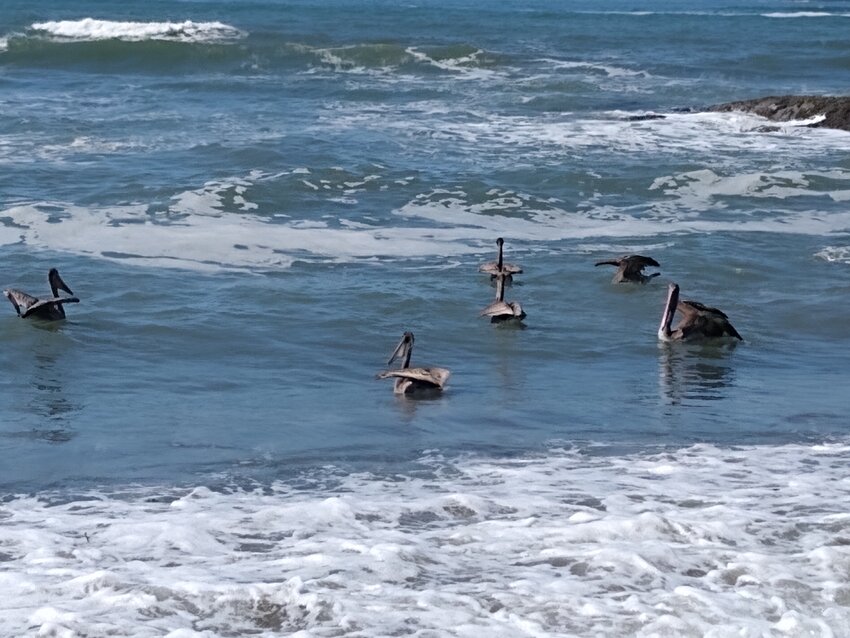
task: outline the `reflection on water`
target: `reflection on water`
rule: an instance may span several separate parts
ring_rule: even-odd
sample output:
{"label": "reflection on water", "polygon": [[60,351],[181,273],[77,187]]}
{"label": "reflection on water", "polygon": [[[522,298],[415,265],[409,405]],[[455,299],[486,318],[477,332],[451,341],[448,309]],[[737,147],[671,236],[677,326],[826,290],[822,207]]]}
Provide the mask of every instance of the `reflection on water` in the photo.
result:
{"label": "reflection on water", "polygon": [[[66,389],[66,376],[65,363],[62,359],[71,343],[60,331],[60,324],[52,322],[43,326],[36,326],[45,332],[39,332],[43,336],[33,343],[33,352],[31,357],[25,360],[30,364],[28,373],[30,377],[29,386],[32,390],[27,405],[28,413],[36,419],[37,423],[26,435],[32,438],[52,443],[63,443],[72,439],[75,434],[71,426],[71,416],[80,410],[81,406]],[[20,373],[25,373],[26,367]]]}
{"label": "reflection on water", "polygon": [[728,394],[728,389],[734,381],[734,370],[730,357],[736,345],[732,344],[717,345],[659,342],[659,387],[663,399],[674,405],[684,403],[690,400],[701,401],[717,400],[725,398]]}
{"label": "reflection on water", "polygon": [[414,419],[421,404],[431,404],[440,402],[443,398],[443,392],[437,391],[426,391],[412,394],[398,395],[394,395],[394,402],[403,422],[408,423]]}
{"label": "reflection on water", "polygon": [[500,391],[498,398],[500,402],[512,402],[518,399],[517,390],[523,386],[525,377],[525,370],[522,366],[522,360],[517,353],[521,346],[517,329],[524,330],[528,327],[521,323],[513,329],[497,330],[492,345],[493,350],[491,356],[490,371],[495,373],[498,378]]}

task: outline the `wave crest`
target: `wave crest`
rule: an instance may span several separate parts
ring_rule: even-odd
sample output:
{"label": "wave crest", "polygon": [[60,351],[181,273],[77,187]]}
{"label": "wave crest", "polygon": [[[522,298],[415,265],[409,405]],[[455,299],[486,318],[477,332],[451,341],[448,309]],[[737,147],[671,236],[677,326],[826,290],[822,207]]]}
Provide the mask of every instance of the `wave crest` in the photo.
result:
{"label": "wave crest", "polygon": [[220,42],[244,37],[245,33],[234,27],[221,22],[194,22],[189,20],[182,22],[123,22],[87,18],[79,20],[54,21],[31,24],[31,29],[51,37],[74,41],[91,41],[115,39],[129,41],[162,40],[185,42]]}

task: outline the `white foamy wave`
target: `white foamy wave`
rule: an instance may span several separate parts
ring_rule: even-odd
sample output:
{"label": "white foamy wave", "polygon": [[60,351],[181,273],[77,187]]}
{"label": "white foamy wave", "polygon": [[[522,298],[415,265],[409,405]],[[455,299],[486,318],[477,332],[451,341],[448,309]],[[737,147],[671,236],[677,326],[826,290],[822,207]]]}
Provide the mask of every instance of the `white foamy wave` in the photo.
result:
{"label": "white foamy wave", "polygon": [[329,49],[317,49],[315,52],[319,57],[323,64],[330,66],[337,72],[367,73],[367,69],[361,65],[357,65],[352,62],[341,57],[335,50]]}
{"label": "white foamy wave", "polygon": [[312,475],[297,487],[282,482],[254,491],[217,492],[203,487],[177,493],[169,488],[91,494],[73,499],[14,497],[0,503],[0,590],[5,604],[0,629],[3,635],[335,636],[339,635],[572,636],[839,636],[850,624],[849,535],[850,446],[836,444],[722,448],[704,445],[656,454],[614,455],[568,451],[525,459],[422,460],[429,470],[408,476]]}
{"label": "white foamy wave", "polygon": [[649,78],[653,76],[645,70],[635,70],[622,67],[591,62],[573,61],[560,60],[548,58],[545,58],[539,61],[551,64],[555,69],[587,70],[603,73],[609,77],[632,77]]}
{"label": "white foamy wave", "polygon": [[[526,158],[563,160],[563,152],[603,152],[607,154],[661,153],[686,158],[688,162],[701,161],[716,163],[719,157],[737,159],[746,153],[762,153],[771,157],[784,154],[798,158],[822,157],[825,150],[844,152],[849,139],[846,131],[783,125],[758,116],[741,113],[664,113],[663,118],[632,121],[622,112],[613,111],[602,116],[578,118],[572,114],[537,117],[506,115],[482,111],[471,113],[468,119],[459,118],[457,112],[441,115],[444,104],[424,102],[417,105],[424,117],[412,117],[410,112],[399,112],[389,107],[375,107],[357,112],[333,108],[321,120],[323,126],[333,129],[372,127],[379,131],[393,130],[402,139],[408,138],[419,148],[430,139],[441,145],[450,142],[477,154],[488,150],[512,165],[519,154]],[[773,132],[763,132],[766,126]]]}
{"label": "white foamy wave", "polygon": [[[175,194],[166,210],[151,211],[147,205],[89,207],[47,202],[14,205],[0,212],[0,244],[23,243],[34,248],[65,252],[147,266],[216,270],[220,269],[273,270],[289,268],[295,261],[340,262],[437,259],[449,261],[480,252],[495,236],[506,235],[540,249],[562,240],[639,240],[657,243],[670,234],[726,232],[766,232],[822,236],[850,231],[850,211],[774,210],[757,214],[722,214],[724,195],[782,198],[821,194],[807,186],[810,175],[788,172],[723,177],[707,170],[660,178],[651,186],[664,196],[641,206],[621,208],[588,202],[577,210],[564,209],[555,200],[544,200],[509,190],[491,189],[482,200],[480,195],[470,196],[462,190],[437,190],[419,195],[392,213],[395,218],[367,224],[360,222],[357,215],[299,219],[283,214],[261,213],[250,195],[254,186],[280,179],[301,179],[302,186],[349,210],[357,205],[356,195],[379,178],[371,175],[333,185],[317,175],[310,180],[298,171],[269,175],[257,172],[244,177],[211,182],[198,189]],[[821,174],[834,180],[842,178],[841,171]],[[831,191],[833,199],[840,199],[838,191]]]}
{"label": "white foamy wave", "polygon": [[303,45],[293,45],[294,49],[305,53],[309,53],[317,57],[323,67],[330,67],[337,73],[346,73],[375,76],[376,80],[392,71],[400,60],[386,59],[379,62],[377,58],[372,60],[373,66],[366,66],[365,61],[369,56],[364,57],[365,49],[370,48],[373,52],[380,49],[380,45],[374,45],[367,47],[363,45],[354,45],[332,48],[314,48]]}
{"label": "white foamy wave", "polygon": [[666,86],[673,83],[680,83],[684,80],[657,77],[645,70],[631,68],[601,61],[581,61],[550,58],[540,58],[533,61],[537,64],[537,72],[521,78],[509,78],[510,81],[521,86],[527,86],[530,94],[528,100],[539,94],[540,85],[546,86],[553,81],[561,82],[565,80],[579,82],[597,86],[601,90],[618,92],[651,92],[661,84]]}
{"label": "white foamy wave", "polygon": [[[496,197],[484,203],[468,202],[462,193],[437,192],[420,197],[396,211],[399,216],[430,220],[437,226],[456,225],[465,237],[485,241],[488,236],[508,235],[517,240],[545,243],[564,240],[602,238],[660,238],[672,233],[751,232],[769,232],[782,234],[827,235],[838,232],[850,232],[850,212],[842,211],[825,214],[815,210],[778,212],[757,216],[734,213],[725,217],[703,217],[699,212],[711,209],[713,213],[724,208],[713,200],[722,190],[705,176],[705,188],[686,180],[668,191],[678,199],[659,201],[640,207],[622,209],[604,205],[598,205],[579,211],[566,210],[550,204],[520,197]],[[731,194],[747,194],[746,188],[731,178],[725,190]],[[511,209],[524,212],[523,216],[510,216]]]}
{"label": "white foamy wave", "polygon": [[[22,242],[35,248],[54,250],[148,266],[210,270],[229,269],[272,270],[289,268],[295,260],[346,262],[368,259],[416,259],[435,256],[449,257],[479,252],[478,248],[462,240],[469,234],[459,229],[414,228],[359,226],[348,223],[333,228],[324,220],[290,218],[286,215],[260,215],[255,212],[257,205],[249,199],[249,190],[255,183],[277,179],[290,173],[269,175],[257,172],[246,177],[208,183],[202,188],[175,194],[167,211],[151,212],[145,204],[88,208],[62,203],[32,203],[13,206],[0,212],[11,224],[0,224],[0,243],[9,244]],[[339,191],[351,202],[357,201],[349,197],[373,180],[374,176],[369,175],[361,180],[343,182]],[[324,179],[311,187],[328,191],[330,199],[341,199]]]}
{"label": "white foamy wave", "polygon": [[826,120],[826,115],[822,114],[818,114],[805,119],[797,120],[789,120],[782,122],[782,126],[801,127],[808,127],[813,125],[818,124]]}
{"label": "white foamy wave", "polygon": [[842,13],[834,13],[815,11],[798,11],[796,12],[774,12],[761,14],[763,17],[787,19],[798,18],[811,18],[834,17],[850,17],[850,14]]}
{"label": "white foamy wave", "polygon": [[454,73],[460,78],[467,79],[489,79],[497,75],[497,72],[491,69],[487,69],[476,66],[484,52],[480,49],[467,55],[458,57],[439,60],[421,51],[414,47],[410,47],[405,50],[411,57],[420,63],[432,66],[436,68]]}
{"label": "white foamy wave", "polygon": [[[847,183],[850,187],[850,172],[841,170],[804,172],[785,170],[770,172],[742,173],[727,176],[719,175],[708,168],[676,175],[657,178],[650,187],[650,190],[659,190],[670,196],[677,198],[680,205],[696,211],[719,207],[717,199],[727,197],[768,198],[781,200],[798,197],[826,197],[836,202],[850,201],[850,188],[827,190],[812,187],[812,181],[818,177]],[[837,215],[843,219],[843,213]]]}
{"label": "white foamy wave", "polygon": [[[465,54],[459,54],[442,58],[436,55],[426,53],[414,47],[409,47],[400,52],[389,46],[360,44],[331,48],[314,48],[301,45],[293,45],[296,50],[316,56],[320,63],[319,69],[313,69],[308,73],[317,73],[321,67],[331,68],[336,73],[344,73],[370,76],[373,81],[382,81],[394,84],[399,81],[399,68],[412,62],[450,72],[453,79],[484,80],[507,76],[507,70],[503,68],[497,70],[481,66],[486,54],[484,50],[479,49]],[[416,83],[418,79],[408,74],[404,76],[407,82]]]}
{"label": "white foamy wave", "polygon": [[815,254],[815,257],[830,262],[834,262],[850,264],[850,246],[827,246]]}
{"label": "white foamy wave", "polygon": [[474,248],[455,241],[457,233],[418,229],[355,230],[344,228],[328,228],[324,222],[294,220],[286,222],[250,214],[227,213],[215,208],[213,200],[201,195],[191,193],[181,197],[169,214],[151,215],[144,205],[100,209],[65,206],[57,223],[54,207],[35,205],[16,206],[2,212],[20,227],[3,227],[0,239],[5,243],[23,242],[36,248],[62,251],[99,258],[114,259],[143,266],[169,267],[205,270],[232,269],[271,270],[288,268],[296,259],[345,262],[378,257],[417,258],[440,254],[445,256],[475,252]]}
{"label": "white foamy wave", "polygon": [[31,26],[33,30],[57,38],[80,41],[90,41],[116,39],[128,41],[159,40],[166,40],[186,42],[208,42],[225,41],[243,37],[244,33],[232,26],[219,22],[195,22],[191,21],[177,22],[121,22],[86,18],[79,20],[58,21],[35,23]]}

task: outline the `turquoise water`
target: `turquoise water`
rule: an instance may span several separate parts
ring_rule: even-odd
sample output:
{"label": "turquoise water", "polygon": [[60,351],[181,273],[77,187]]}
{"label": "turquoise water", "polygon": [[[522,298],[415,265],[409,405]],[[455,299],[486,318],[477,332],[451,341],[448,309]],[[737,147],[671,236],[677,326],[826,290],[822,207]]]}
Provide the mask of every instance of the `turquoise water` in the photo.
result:
{"label": "turquoise water", "polygon": [[[0,583],[22,596],[0,624],[11,636],[39,630],[175,636],[304,631],[308,635],[519,635],[608,634],[628,617],[633,635],[706,635],[707,627],[747,627],[751,635],[839,635],[848,618],[842,581],[848,394],[850,351],[850,133],[787,124],[768,132],[758,116],[704,112],[710,104],[777,93],[841,94],[850,80],[850,3],[420,2],[274,2],[11,2],[0,16],[0,285],[44,295],[53,265],[81,300],[58,325],[21,321],[9,305],[0,321],[0,450],[6,536],[0,539]],[[668,281],[680,283],[683,295],[722,309],[745,339],[739,346],[664,345],[655,337]],[[390,382],[375,380],[405,329],[416,333],[413,364],[441,365],[453,371],[445,394],[432,401],[395,398]],[[495,293],[477,266],[494,258],[498,236],[506,238],[507,258],[525,267],[506,294],[529,313],[524,330],[498,329],[477,315]],[[614,286],[597,261],[628,253],[651,254],[662,274],[646,286]],[[762,586],[750,609],[733,602],[747,577]],[[462,537],[469,543],[469,565],[459,574],[449,545]],[[739,493],[766,508],[746,524],[736,506]],[[382,614],[358,587],[383,594],[394,611]],[[353,550],[386,566],[351,567]],[[168,575],[182,560],[207,570]],[[704,607],[682,604],[690,591],[702,592]],[[784,526],[812,532],[795,545]],[[513,562],[492,561],[501,542]],[[326,534],[322,547],[292,543]],[[623,491],[647,506],[624,505]],[[221,596],[238,601],[219,613]],[[474,565],[493,576],[480,583]],[[153,571],[133,567],[144,556]]]}

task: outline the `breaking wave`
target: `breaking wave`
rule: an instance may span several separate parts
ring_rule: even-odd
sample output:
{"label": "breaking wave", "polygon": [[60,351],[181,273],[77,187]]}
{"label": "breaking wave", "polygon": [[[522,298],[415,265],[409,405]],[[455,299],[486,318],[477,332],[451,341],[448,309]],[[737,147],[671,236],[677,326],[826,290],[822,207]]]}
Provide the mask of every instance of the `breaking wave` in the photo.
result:
{"label": "breaking wave", "polygon": [[850,623],[850,592],[845,575],[850,568],[847,464],[850,447],[839,444],[722,448],[706,445],[664,452],[623,455],[569,450],[527,458],[446,460],[434,455],[421,460],[422,468],[407,475],[341,474],[329,468],[294,481],[240,489],[145,489],[5,499],[0,506],[1,590],[6,606],[0,625],[4,635],[61,635],[278,636],[399,635],[403,634],[512,637],[519,635],[838,636]]}
{"label": "breaking wave", "polygon": [[160,40],[182,42],[218,42],[234,40],[245,36],[244,32],[232,26],[219,22],[194,22],[189,20],[182,22],[121,22],[86,18],[81,20],[55,21],[35,23],[30,27],[35,33],[52,38],[70,41],[97,41],[114,39],[128,41]]}

